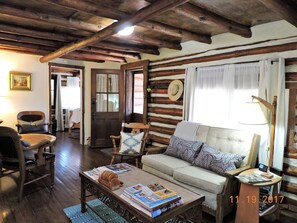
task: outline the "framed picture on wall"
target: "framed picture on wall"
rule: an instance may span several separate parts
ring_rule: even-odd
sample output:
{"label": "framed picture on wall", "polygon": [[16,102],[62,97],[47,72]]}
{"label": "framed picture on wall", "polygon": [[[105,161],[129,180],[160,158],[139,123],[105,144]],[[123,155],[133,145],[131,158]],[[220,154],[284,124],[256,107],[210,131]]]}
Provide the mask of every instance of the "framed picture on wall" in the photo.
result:
{"label": "framed picture on wall", "polygon": [[21,72],[11,71],[10,74],[10,90],[31,90],[31,73],[27,73]]}

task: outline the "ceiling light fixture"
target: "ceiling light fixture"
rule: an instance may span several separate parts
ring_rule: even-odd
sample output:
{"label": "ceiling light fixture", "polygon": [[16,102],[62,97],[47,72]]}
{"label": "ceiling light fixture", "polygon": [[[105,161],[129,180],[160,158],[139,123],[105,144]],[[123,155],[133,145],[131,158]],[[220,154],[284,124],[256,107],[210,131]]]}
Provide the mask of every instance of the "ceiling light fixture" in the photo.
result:
{"label": "ceiling light fixture", "polygon": [[130,26],[128,27],[127,27],[119,31],[118,34],[123,36],[127,36],[132,34],[134,30],[134,26]]}

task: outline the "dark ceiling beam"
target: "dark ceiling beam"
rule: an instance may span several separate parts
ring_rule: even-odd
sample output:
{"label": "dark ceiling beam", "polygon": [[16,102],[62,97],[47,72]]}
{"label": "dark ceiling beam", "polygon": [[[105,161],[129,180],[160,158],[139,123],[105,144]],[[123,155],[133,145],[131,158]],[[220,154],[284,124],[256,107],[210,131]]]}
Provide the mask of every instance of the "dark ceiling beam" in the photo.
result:
{"label": "dark ceiling beam", "polygon": [[[76,10],[79,11],[91,14],[96,16],[103,17],[116,20],[120,20],[129,16],[129,14],[113,8],[108,7],[107,5],[103,6],[89,1],[75,0],[45,0],[45,1]],[[205,43],[211,43],[211,39],[210,36],[193,32],[158,22],[150,21],[145,21],[137,24],[138,26],[158,32],[164,34],[180,38],[186,40],[193,40]]]}
{"label": "dark ceiling beam", "polygon": [[[63,34],[57,34],[53,32],[41,31],[33,30],[20,27],[16,26],[12,26],[3,24],[0,23],[0,28],[1,32],[2,32],[30,37],[35,37],[37,36],[42,39],[60,41],[69,43],[70,42],[76,41],[81,38],[83,37],[79,36],[75,36]],[[159,55],[159,52],[157,48],[147,46],[141,47],[126,44],[125,46],[120,45],[105,41],[104,41],[94,45],[104,49],[109,49],[113,50],[127,52],[125,53],[132,52],[141,52],[150,54]]]}
{"label": "dark ceiling beam", "polygon": [[134,14],[118,22],[116,22],[107,27],[103,29],[97,33],[87,38],[85,38],[79,41],[65,46],[55,51],[40,58],[40,62],[47,62],[53,59],[57,58],[61,56],[95,43],[103,40],[115,34],[122,29],[128,26],[134,25],[142,21],[144,21],[171,9],[188,1],[189,0],[159,0],[159,1],[139,10]]}
{"label": "dark ceiling beam", "polygon": [[[104,60],[118,62],[126,62],[126,61],[123,57],[119,57],[103,55],[90,53],[85,52],[81,51],[70,52],[70,56],[84,58],[94,60]],[[0,44],[2,45],[18,47],[25,48],[23,47],[28,48],[36,50],[43,50],[47,51],[46,55],[47,54],[57,49],[57,48],[45,46],[42,46],[34,44],[24,43],[16,42],[5,40],[1,40],[0,38]]]}
{"label": "dark ceiling beam", "polygon": [[156,46],[159,48],[163,48],[162,47],[171,49],[180,50],[182,49],[180,43],[157,39],[148,37],[139,33],[135,33],[134,35],[124,36],[115,35],[111,37],[111,39],[116,41],[118,39],[120,40],[125,39],[128,41],[130,41],[138,43],[144,43],[149,45]]}
{"label": "dark ceiling beam", "polygon": [[128,53],[117,51],[109,50],[96,47],[90,46],[87,47],[82,49],[84,51],[86,50],[90,52],[101,54],[114,56],[123,57],[131,58],[136,59],[141,59],[140,55],[136,53]]}
{"label": "dark ceiling beam", "polygon": [[92,45],[98,47],[105,49],[118,50],[128,52],[141,52],[149,54],[158,55],[160,55],[158,48],[142,44],[142,46],[137,46],[130,44],[123,44],[115,43],[108,41],[103,41]]}
{"label": "dark ceiling beam", "polygon": [[[86,31],[84,35],[88,36],[101,30],[96,24],[86,23],[82,21],[53,16],[36,12],[28,9],[24,10],[19,9],[7,6],[3,4],[0,4],[0,14],[4,14],[9,16],[13,22],[15,18],[19,22],[20,18],[25,19],[36,21],[36,20],[47,24],[62,26],[62,27],[67,28]],[[180,49],[180,44],[169,42],[171,41],[163,41],[155,38],[147,37],[143,37],[136,34],[132,34],[128,37],[134,41],[148,43],[152,45],[155,45],[159,47],[164,47],[172,49]],[[123,39],[128,39],[123,36],[118,36],[118,38]],[[84,32],[79,32],[82,34]]]}
{"label": "dark ceiling beam", "polygon": [[144,28],[149,29],[153,31],[172,36],[180,38],[184,40],[192,40],[204,43],[210,44],[212,41],[211,42],[211,37],[210,35],[200,34],[189,31],[179,28],[174,27],[169,25],[157,22],[151,21],[146,21],[148,22],[143,22],[138,25],[139,26]]}
{"label": "dark ceiling beam", "polygon": [[[43,50],[39,49],[35,49],[24,47],[19,47],[21,46],[15,47],[10,45],[2,44],[0,42],[0,49],[3,50],[11,51],[13,52],[27,54],[33,55],[37,55],[41,56],[50,52],[50,51]],[[65,55],[61,58],[76,60],[88,61],[93,62],[101,63],[106,62],[103,60],[98,60],[90,59],[83,57],[81,57],[77,55],[73,56],[68,54],[69,55]]]}
{"label": "dark ceiling beam", "polygon": [[[5,33],[0,32],[0,39],[7,40],[24,43],[35,44],[46,46],[54,47],[58,48],[63,46],[63,43],[61,42],[49,40],[35,38],[23,36],[16,35]],[[136,59],[141,59],[139,54],[135,53],[127,53],[118,51],[108,50],[96,47],[87,47],[83,50],[87,50],[90,51],[94,53],[106,55],[121,57],[126,57]]]}
{"label": "dark ceiling beam", "polygon": [[251,30],[250,27],[243,25],[225,18],[219,15],[189,3],[188,3],[171,10],[181,15],[187,17],[201,23],[215,27],[219,27],[219,28],[232,33],[248,38],[252,36]]}
{"label": "dark ceiling beam", "polygon": [[61,42],[50,40],[40,39],[31,37],[23,36],[22,36],[15,34],[4,33],[0,31],[0,39],[4,40],[8,40],[16,42],[26,43],[30,43],[35,44],[46,46],[55,47],[57,48],[63,46],[63,43]]}
{"label": "dark ceiling beam", "polygon": [[291,2],[284,0],[257,0],[259,1],[265,5],[268,8],[275,12],[285,20],[287,21],[296,27],[297,27],[297,5],[293,5],[289,3]]}
{"label": "dark ceiling beam", "polygon": [[53,16],[48,14],[45,14],[30,10],[26,9],[21,9],[13,7],[8,6],[2,3],[0,3],[0,14],[4,14],[6,15],[19,17],[29,19],[45,22],[61,26],[75,29],[88,31],[95,32],[99,31],[102,27],[99,26],[94,24],[84,22],[80,20],[62,18],[62,17]]}

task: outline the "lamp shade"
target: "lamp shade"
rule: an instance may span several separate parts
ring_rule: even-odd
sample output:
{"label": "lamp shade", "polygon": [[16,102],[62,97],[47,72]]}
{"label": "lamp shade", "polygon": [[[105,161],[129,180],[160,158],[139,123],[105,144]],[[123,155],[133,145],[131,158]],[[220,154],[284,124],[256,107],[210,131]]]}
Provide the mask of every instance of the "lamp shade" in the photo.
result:
{"label": "lamp shade", "polygon": [[243,108],[242,114],[239,122],[240,124],[253,125],[259,125],[266,124],[268,123],[266,118],[260,106],[260,103],[258,102],[246,102]]}

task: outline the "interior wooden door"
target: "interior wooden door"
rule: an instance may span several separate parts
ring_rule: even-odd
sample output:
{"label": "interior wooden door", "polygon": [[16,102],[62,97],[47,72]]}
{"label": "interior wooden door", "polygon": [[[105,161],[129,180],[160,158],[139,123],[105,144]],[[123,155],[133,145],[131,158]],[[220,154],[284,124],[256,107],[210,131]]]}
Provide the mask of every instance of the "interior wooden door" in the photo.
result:
{"label": "interior wooden door", "polygon": [[120,70],[108,69],[91,69],[91,96],[92,100],[91,105],[91,147],[112,147],[112,142],[109,135],[119,135],[123,118],[124,106],[124,87],[124,83],[122,75]]}

